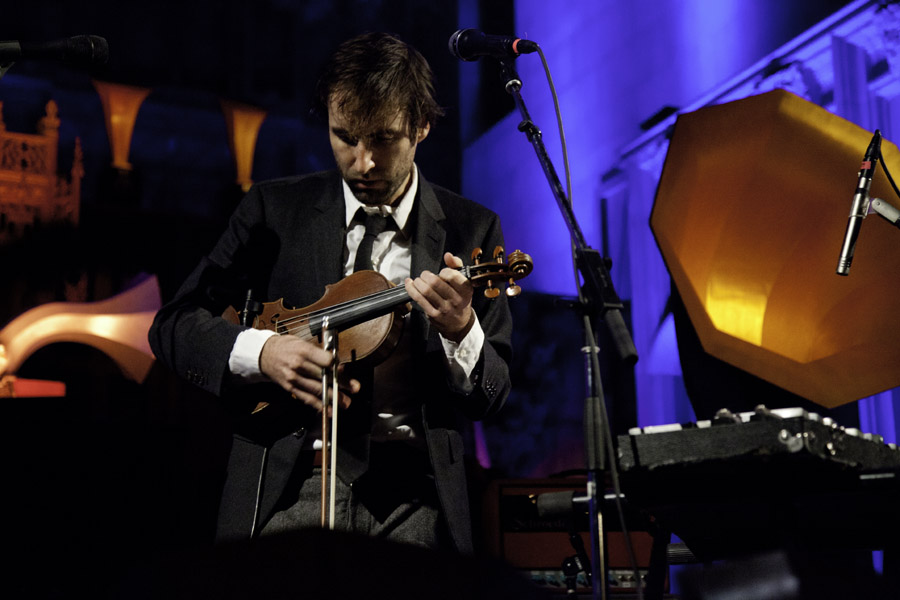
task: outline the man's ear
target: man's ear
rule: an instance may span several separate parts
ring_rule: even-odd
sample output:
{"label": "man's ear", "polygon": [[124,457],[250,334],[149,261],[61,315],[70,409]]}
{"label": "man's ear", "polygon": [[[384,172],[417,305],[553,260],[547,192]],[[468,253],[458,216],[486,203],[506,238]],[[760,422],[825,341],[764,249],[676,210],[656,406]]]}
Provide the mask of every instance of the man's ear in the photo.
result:
{"label": "man's ear", "polygon": [[418,128],[416,134],[416,144],[421,143],[428,135],[430,131],[430,123],[426,121],[423,125]]}

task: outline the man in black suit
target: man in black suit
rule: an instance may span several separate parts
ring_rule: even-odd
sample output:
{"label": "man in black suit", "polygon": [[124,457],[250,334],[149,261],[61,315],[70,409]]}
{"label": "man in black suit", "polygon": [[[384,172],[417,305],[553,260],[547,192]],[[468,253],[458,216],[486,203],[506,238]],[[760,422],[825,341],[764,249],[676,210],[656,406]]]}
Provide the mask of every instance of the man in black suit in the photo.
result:
{"label": "man in black suit", "polygon": [[362,363],[345,365],[340,392],[336,527],[392,540],[469,553],[473,547],[461,436],[467,422],[497,412],[509,392],[511,318],[504,296],[491,300],[473,292],[472,284],[460,273],[461,258],[477,247],[490,251],[504,244],[499,220],[493,212],[426,181],[414,163],[415,152],[442,111],[434,99],[431,68],[416,50],[389,34],[367,34],[343,43],[329,62],[319,83],[318,97],[328,116],[329,135],[338,170],[256,184],[237,208],[219,242],[157,316],[149,336],[155,355],[181,376],[218,395],[234,410],[268,401],[268,408],[240,420],[232,448],[218,521],[218,539],[243,539],[318,525],[321,470],[316,464],[317,448],[321,448],[322,370],[331,364],[331,355],[314,341],[241,326],[219,316],[231,304],[242,305],[241,296],[251,289],[255,300],[304,307],[320,299],[327,286],[360,269],[375,269],[395,284],[404,286],[414,306],[395,350],[373,370]]}

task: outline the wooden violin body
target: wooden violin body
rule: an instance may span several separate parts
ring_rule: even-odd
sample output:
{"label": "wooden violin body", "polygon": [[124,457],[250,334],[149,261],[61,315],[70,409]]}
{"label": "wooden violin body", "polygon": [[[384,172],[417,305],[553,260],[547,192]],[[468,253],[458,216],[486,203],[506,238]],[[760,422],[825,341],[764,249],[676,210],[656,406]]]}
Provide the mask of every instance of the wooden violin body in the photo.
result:
{"label": "wooden violin body", "polygon": [[[316,344],[327,318],[330,323],[326,326],[338,329],[338,356],[340,364],[365,360],[374,366],[386,359],[398,342],[402,333],[405,317],[411,309],[405,290],[394,286],[382,275],[374,271],[359,271],[333,284],[326,286],[326,291],[317,302],[302,308],[289,308],[284,306],[283,299],[263,304],[262,312],[253,318],[251,325],[256,329],[273,331],[282,335],[293,335]],[[222,316],[233,323],[240,322],[237,311],[230,307]],[[382,301],[375,307],[365,300],[373,297]],[[346,325],[351,319],[362,321],[350,326]]]}

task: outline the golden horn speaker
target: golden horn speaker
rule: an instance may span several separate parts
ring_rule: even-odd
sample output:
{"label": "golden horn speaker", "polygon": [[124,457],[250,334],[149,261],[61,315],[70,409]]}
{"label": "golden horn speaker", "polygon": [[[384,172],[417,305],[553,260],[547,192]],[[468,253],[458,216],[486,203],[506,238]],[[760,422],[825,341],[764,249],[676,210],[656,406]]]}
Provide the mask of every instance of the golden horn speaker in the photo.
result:
{"label": "golden horn speaker", "polygon": [[[775,91],[685,114],[677,119],[650,220],[651,229],[705,352],[828,409],[900,386],[900,231],[878,216],[870,215],[862,224],[849,277],[837,276],[836,269],[862,158],[873,134],[787,91]],[[900,205],[879,163],[870,196]],[[893,176],[900,176],[900,154],[893,143],[882,141],[882,156]]]}
{"label": "golden horn speaker", "polygon": [[156,276],[151,276],[130,289],[106,300],[85,303],[57,302],[35,307],[18,316],[0,330],[0,375],[13,374],[37,350],[52,343],[73,342],[89,345],[103,352],[115,361],[125,376],[139,383],[144,381],[155,360],[147,338],[149,328],[160,305],[160,293]]}

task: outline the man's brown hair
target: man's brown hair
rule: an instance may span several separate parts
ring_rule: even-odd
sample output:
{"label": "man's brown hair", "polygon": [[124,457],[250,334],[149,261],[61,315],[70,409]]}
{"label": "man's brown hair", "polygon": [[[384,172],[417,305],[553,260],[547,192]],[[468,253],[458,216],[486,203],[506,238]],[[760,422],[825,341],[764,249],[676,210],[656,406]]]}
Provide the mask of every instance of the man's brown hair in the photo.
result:
{"label": "man's brown hair", "polygon": [[443,111],[435,100],[433,73],[427,61],[415,48],[392,35],[384,33],[367,33],[351,39],[341,44],[326,65],[317,85],[316,94],[319,109],[327,113],[330,102],[334,99],[343,114],[352,120],[358,135],[372,134],[381,124],[391,122],[398,112],[404,113],[408,136],[414,138],[419,128],[426,124],[433,125]]}

